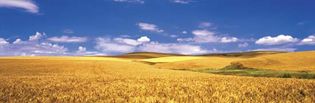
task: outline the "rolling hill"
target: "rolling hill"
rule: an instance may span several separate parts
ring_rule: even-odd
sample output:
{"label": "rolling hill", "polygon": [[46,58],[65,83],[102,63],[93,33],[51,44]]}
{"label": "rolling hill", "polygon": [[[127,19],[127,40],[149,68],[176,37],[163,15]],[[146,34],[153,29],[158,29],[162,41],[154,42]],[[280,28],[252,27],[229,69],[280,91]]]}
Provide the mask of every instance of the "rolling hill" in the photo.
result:
{"label": "rolling hill", "polygon": [[288,52],[273,51],[251,51],[247,52],[243,52],[227,53],[219,53],[209,54],[199,55],[202,56],[209,56],[224,57],[239,57],[246,58],[250,58],[266,55],[270,55],[275,54],[286,53]]}
{"label": "rolling hill", "polygon": [[236,58],[218,57],[201,57],[203,56],[195,57],[190,56],[186,57],[185,56],[181,57],[178,57],[174,56],[176,57],[166,57],[149,59],[141,60],[144,61],[154,63],[156,67],[163,69],[181,69],[179,70],[186,69],[192,70],[199,69],[206,69],[204,68],[218,69],[222,68],[228,65],[230,65],[231,62],[240,61],[238,60],[243,60],[243,58]]}
{"label": "rolling hill", "polygon": [[161,57],[176,56],[182,56],[184,55],[176,54],[161,53],[147,52],[133,52],[135,53],[131,53],[120,55],[114,56],[112,57],[120,58],[135,59],[142,59],[157,58]]}
{"label": "rolling hill", "polygon": [[284,53],[271,55],[267,55],[259,56],[255,58],[248,59],[239,61],[236,61],[247,67],[262,69],[282,70],[304,71],[315,71],[315,51],[303,51],[305,52],[300,52]]}
{"label": "rolling hill", "polygon": [[[259,102],[301,102],[310,103],[315,100],[314,89],[315,85],[315,81],[311,80],[288,78],[284,79],[280,78],[248,77],[239,76],[217,75],[187,71],[160,69],[155,68],[154,66],[134,61],[129,59],[125,60],[117,58],[101,57],[7,57],[5,58],[0,58],[0,102],[15,102],[19,103],[28,102],[43,102],[45,103],[74,102],[78,103],[83,102],[98,102],[102,103],[115,102],[157,102],[161,103],[168,102],[172,103],[181,102],[204,102],[208,103],[215,102]],[[195,59],[187,61],[199,61],[199,59]],[[169,61],[172,62],[179,62],[177,61]]]}
{"label": "rolling hill", "polygon": [[253,51],[255,52],[234,53],[216,54],[212,54],[196,56],[179,56],[172,54],[166,55],[168,54],[150,53],[142,53],[138,54],[136,53],[129,55],[130,58],[134,56],[143,55],[150,57],[151,58],[140,59],[136,61],[138,61],[150,63],[155,66],[162,69],[194,69],[192,70],[201,69],[207,69],[205,68],[214,69],[220,69],[231,64],[236,62],[244,65],[245,67],[261,69],[282,70],[305,71],[315,71],[315,51],[293,52],[284,52],[262,51]]}

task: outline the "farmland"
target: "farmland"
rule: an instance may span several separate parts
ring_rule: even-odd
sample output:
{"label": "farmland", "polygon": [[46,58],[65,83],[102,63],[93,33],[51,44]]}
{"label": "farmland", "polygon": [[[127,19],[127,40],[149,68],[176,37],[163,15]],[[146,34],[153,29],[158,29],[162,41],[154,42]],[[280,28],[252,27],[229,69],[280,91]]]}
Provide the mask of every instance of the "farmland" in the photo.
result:
{"label": "farmland", "polygon": [[[235,57],[213,56],[189,56],[171,55],[164,55],[160,57],[156,54],[154,57],[139,55],[141,58],[131,56],[117,57],[4,57],[0,58],[0,102],[285,102],[315,102],[315,79],[308,79],[265,77],[258,77],[231,75],[221,75],[203,72],[196,72],[192,70],[210,69],[219,70],[229,65],[233,62],[238,62],[245,66],[266,70],[273,70],[304,71],[313,71],[314,64],[310,61],[315,57],[311,56],[304,58],[300,55],[311,55],[315,52],[304,52],[300,53],[285,53],[262,55],[251,57]],[[306,62],[303,65],[299,62],[287,62],[290,63],[297,63],[300,65],[294,64],[287,65],[288,68],[282,68],[287,66],[283,63],[279,63],[281,68],[277,68],[271,64],[266,66],[266,69],[262,68],[259,64],[254,65],[252,61],[257,60],[262,61],[273,59],[283,59],[281,58],[273,58],[273,56],[279,57],[286,56],[284,59],[293,61],[295,57]],[[301,66],[301,70],[293,69],[295,65]],[[299,55],[299,57],[289,56],[291,55]]]}

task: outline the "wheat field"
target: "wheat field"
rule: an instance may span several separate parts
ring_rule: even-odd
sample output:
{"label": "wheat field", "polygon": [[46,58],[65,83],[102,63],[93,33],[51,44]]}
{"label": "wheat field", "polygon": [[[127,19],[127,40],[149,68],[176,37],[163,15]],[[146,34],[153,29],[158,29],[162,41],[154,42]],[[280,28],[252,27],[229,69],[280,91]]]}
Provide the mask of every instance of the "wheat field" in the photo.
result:
{"label": "wheat field", "polygon": [[181,103],[202,102],[303,102],[310,103],[315,102],[315,80],[297,79],[270,78],[256,77],[229,76],[183,71],[179,71],[164,69],[159,69],[155,66],[127,59],[88,57],[7,57],[0,59],[0,102],[14,102],[18,103],[27,102],[33,103],[36,102],[53,103],[68,102],[92,102],[90,103],[101,102],[105,103],[112,102],[146,102],[150,103],[157,102]]}
{"label": "wheat field", "polygon": [[[180,60],[173,62],[167,62],[168,61],[173,60],[171,59],[175,59],[178,57],[172,58],[174,57],[169,57],[165,58],[162,58],[162,59],[158,59],[159,61],[163,61],[163,59],[164,59],[166,62],[162,62],[161,62],[155,65],[158,68],[168,69],[179,70],[195,70],[208,68],[215,69],[219,69],[224,68],[224,67],[229,65],[233,62],[240,61],[240,60],[244,60],[244,58],[234,58],[216,57],[197,57],[193,58],[189,57],[188,59],[184,60]],[[153,59],[148,59],[151,60]],[[148,61],[151,62],[153,61]],[[183,56],[182,58],[184,58]],[[153,60],[155,60],[154,58]]]}
{"label": "wheat field", "polygon": [[257,68],[261,69],[280,70],[300,71],[315,71],[315,51],[304,51],[306,52],[302,52],[284,53],[271,55],[267,55],[261,56],[255,58],[238,61],[240,63],[247,67]]}
{"label": "wheat field", "polygon": [[207,69],[205,68],[214,69],[220,69],[225,67],[231,64],[232,63],[239,63],[245,66],[246,67],[260,69],[277,70],[300,71],[310,71],[314,72],[315,70],[315,51],[307,51],[303,52],[297,52],[281,53],[265,52],[259,53],[261,52],[254,52],[259,56],[250,56],[252,55],[256,55],[252,52],[248,57],[248,54],[239,54],[240,56],[231,57],[229,56],[172,56],[155,58],[141,59],[137,61],[141,61],[153,63],[157,63],[154,66],[158,68],[166,69],[181,70],[190,70]]}

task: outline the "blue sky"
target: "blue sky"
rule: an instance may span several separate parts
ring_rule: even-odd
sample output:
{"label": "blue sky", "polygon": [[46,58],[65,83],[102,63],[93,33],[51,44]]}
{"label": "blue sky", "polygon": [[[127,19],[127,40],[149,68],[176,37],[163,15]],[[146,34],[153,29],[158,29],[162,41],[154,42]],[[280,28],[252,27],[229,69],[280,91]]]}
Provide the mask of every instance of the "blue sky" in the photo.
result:
{"label": "blue sky", "polygon": [[140,51],[169,53],[192,54],[217,53],[262,50],[295,51],[314,50],[315,44],[315,17],[314,8],[315,1],[307,0],[199,0],[0,0],[0,55],[4,56],[21,55],[112,55]]}

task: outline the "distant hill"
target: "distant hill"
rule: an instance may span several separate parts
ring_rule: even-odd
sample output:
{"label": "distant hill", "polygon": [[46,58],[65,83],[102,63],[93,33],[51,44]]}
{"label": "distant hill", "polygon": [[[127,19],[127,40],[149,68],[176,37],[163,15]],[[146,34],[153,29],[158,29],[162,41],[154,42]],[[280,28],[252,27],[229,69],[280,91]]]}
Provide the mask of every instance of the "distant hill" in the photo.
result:
{"label": "distant hill", "polygon": [[133,52],[135,53],[131,53],[115,56],[114,57],[122,58],[137,59],[142,59],[157,58],[161,57],[176,56],[183,56],[185,55],[176,54],[162,53],[146,52]]}
{"label": "distant hill", "polygon": [[195,55],[186,55],[178,54],[164,53],[148,52],[137,52],[129,53],[121,55],[113,56],[114,57],[122,58],[139,59],[144,59],[157,58],[161,57],[178,56],[207,56],[224,57],[242,57],[246,58],[255,57],[263,55],[277,54],[281,53],[285,53],[287,52],[270,51],[251,51],[249,52],[230,53],[215,53],[211,54]]}
{"label": "distant hill", "polygon": [[199,55],[202,56],[212,56],[227,57],[239,57],[248,58],[260,56],[265,55],[277,54],[282,53],[287,53],[287,52],[271,51],[248,51],[250,52],[245,52],[229,53],[217,53],[211,54]]}
{"label": "distant hill", "polygon": [[141,61],[148,62],[159,68],[168,69],[204,69],[208,68],[213,69],[219,69],[229,65],[236,62],[242,64],[246,67],[260,69],[282,70],[299,71],[315,71],[315,51],[292,52],[287,52],[265,51],[251,51],[253,52],[233,53],[211,54],[195,56],[177,56],[169,55],[165,54],[161,56],[159,53],[153,53],[156,55],[155,58],[142,59]]}

